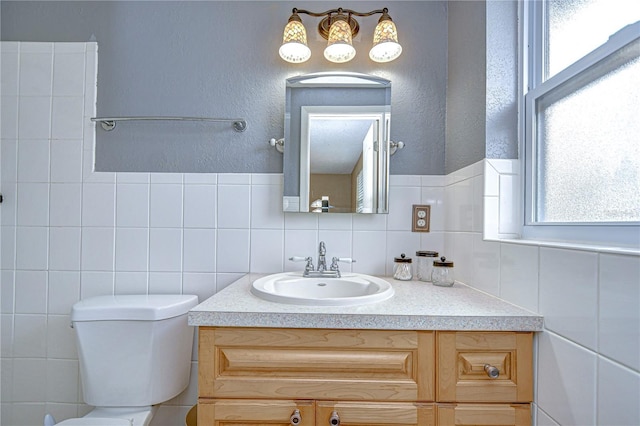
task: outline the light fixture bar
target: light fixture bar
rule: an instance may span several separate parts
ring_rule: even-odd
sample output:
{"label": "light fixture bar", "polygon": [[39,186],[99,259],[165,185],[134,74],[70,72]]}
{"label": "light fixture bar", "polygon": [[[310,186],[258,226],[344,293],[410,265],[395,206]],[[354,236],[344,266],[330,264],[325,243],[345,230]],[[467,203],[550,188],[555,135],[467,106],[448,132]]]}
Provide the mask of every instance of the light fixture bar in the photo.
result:
{"label": "light fixture bar", "polygon": [[[355,50],[352,45],[352,40],[359,32],[359,24],[353,16],[362,17],[377,15],[382,15],[379,20],[374,33],[374,44],[369,55],[372,60],[378,62],[389,62],[400,56],[402,49],[397,39],[397,30],[389,15],[387,8],[373,10],[368,12],[361,12],[350,9],[338,8],[327,10],[323,12],[315,12],[304,9],[293,8],[292,13],[284,34],[280,55],[285,61],[293,63],[300,63],[308,60],[311,54],[306,42],[306,32],[299,17],[300,14],[323,18],[318,25],[318,32],[329,43],[325,51],[325,57],[332,62],[347,62],[355,56]],[[336,24],[339,20],[344,23]],[[295,53],[290,52],[295,49]]]}
{"label": "light fixture bar", "polygon": [[315,17],[324,17],[318,25],[318,30],[321,36],[326,40],[328,40],[331,22],[331,16],[335,14],[347,14],[349,17],[348,22],[352,30],[352,37],[355,37],[359,31],[359,25],[355,19],[351,18],[351,16],[356,16],[363,17],[372,16],[378,14],[387,14],[388,10],[387,8],[375,10],[368,12],[358,12],[351,9],[338,8],[325,11],[326,12],[314,12],[293,8],[292,13],[300,13]]}
{"label": "light fixture bar", "polygon": [[310,16],[317,17],[328,16],[329,14],[344,13],[362,17],[373,16],[371,15],[389,13],[387,8],[375,10],[368,12],[358,12],[351,9],[338,8],[325,11],[326,12],[313,12],[306,10],[301,9],[293,8],[291,13],[299,13],[306,14]]}

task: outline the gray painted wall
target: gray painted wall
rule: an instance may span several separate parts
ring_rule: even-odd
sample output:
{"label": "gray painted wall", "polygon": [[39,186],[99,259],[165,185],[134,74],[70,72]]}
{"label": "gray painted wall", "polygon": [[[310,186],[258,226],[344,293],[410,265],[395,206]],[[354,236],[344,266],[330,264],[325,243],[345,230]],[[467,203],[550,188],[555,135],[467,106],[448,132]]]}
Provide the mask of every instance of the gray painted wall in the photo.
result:
{"label": "gray painted wall", "polygon": [[[190,2],[58,1],[24,2],[1,1],[1,39],[9,41],[86,41],[95,36],[99,46],[98,98],[97,111],[99,116],[143,115],[169,115],[247,118],[248,130],[238,134],[227,124],[168,123],[121,123],[111,134],[97,129],[97,170],[104,171],[229,172],[282,173],[282,156],[266,143],[272,137],[282,137],[286,78],[305,73],[342,70],[373,74],[392,80],[392,139],[404,141],[407,147],[393,156],[390,166],[391,174],[444,174],[446,86],[447,81],[447,1],[340,2],[339,6],[364,11],[387,7],[398,28],[404,55],[390,64],[377,64],[367,59],[376,18],[360,18],[361,32],[353,42],[358,54],[349,64],[331,64],[321,56],[325,41],[314,31],[319,19],[301,16],[307,28],[312,57],[307,63],[295,65],[282,62],[277,53],[284,27],[293,7],[322,11],[338,6],[334,2],[228,1]],[[450,158],[460,155],[465,163],[470,157],[454,146]],[[474,74],[469,84],[485,86],[482,78]],[[483,47],[481,43],[459,53],[465,55]],[[473,159],[484,151],[474,149]]]}
{"label": "gray painted wall", "polygon": [[518,41],[518,1],[456,1],[448,3],[448,59],[445,173],[450,173],[486,158],[518,159]]}
{"label": "gray painted wall", "polygon": [[488,1],[486,5],[486,106],[486,158],[518,159],[518,111],[519,87],[521,83],[518,78],[518,3],[514,1]]}
{"label": "gray painted wall", "polygon": [[446,146],[445,173],[449,173],[479,161],[485,158],[485,109],[486,97],[485,82],[486,78],[485,3],[478,1],[462,1],[448,3],[448,41],[449,45],[446,132]]}

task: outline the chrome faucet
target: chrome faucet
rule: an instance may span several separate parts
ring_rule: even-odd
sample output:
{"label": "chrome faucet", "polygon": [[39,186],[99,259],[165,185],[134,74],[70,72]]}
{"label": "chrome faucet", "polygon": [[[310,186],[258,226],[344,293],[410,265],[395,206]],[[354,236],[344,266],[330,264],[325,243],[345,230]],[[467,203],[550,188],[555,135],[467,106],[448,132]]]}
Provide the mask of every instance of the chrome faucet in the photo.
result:
{"label": "chrome faucet", "polygon": [[306,265],[303,273],[303,277],[314,278],[320,277],[333,278],[340,278],[341,274],[338,266],[338,262],[343,262],[352,263],[356,261],[351,258],[343,258],[333,257],[331,265],[329,269],[327,269],[326,258],[326,246],[323,240],[319,243],[318,258],[318,265],[316,270],[314,270],[313,261],[311,257],[304,257],[294,256],[288,259],[291,261],[305,261]]}
{"label": "chrome faucet", "polygon": [[318,272],[322,272],[326,271],[327,267],[326,266],[326,261],[325,257],[326,253],[326,249],[324,241],[320,241],[319,247],[317,269]]}

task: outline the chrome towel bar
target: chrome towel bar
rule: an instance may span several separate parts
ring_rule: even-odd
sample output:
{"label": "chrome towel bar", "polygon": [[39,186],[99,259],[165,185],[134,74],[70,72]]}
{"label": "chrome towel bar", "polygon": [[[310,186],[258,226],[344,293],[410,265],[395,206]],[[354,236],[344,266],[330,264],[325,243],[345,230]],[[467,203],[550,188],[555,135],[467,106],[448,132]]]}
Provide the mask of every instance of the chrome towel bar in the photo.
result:
{"label": "chrome towel bar", "polygon": [[91,121],[100,123],[102,128],[106,131],[110,131],[114,129],[118,121],[188,121],[211,122],[232,122],[234,130],[238,132],[242,132],[246,130],[247,124],[246,119],[207,118],[209,117],[183,117],[161,116],[133,116],[129,117],[92,117]]}

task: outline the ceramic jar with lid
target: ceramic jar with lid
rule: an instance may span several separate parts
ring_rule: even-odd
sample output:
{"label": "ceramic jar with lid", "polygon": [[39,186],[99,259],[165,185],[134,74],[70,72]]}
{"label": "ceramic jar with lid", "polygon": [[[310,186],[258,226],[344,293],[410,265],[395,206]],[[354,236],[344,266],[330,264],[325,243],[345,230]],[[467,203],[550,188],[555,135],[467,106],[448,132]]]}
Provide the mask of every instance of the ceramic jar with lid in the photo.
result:
{"label": "ceramic jar with lid", "polygon": [[416,251],[416,278],[421,281],[431,282],[431,280],[433,265],[433,261],[438,259],[438,252],[432,251]]}
{"label": "ceramic jar with lid", "polygon": [[408,281],[412,280],[413,276],[412,271],[412,259],[407,257],[403,252],[399,257],[395,257],[394,259],[393,278],[399,280]]}
{"label": "ceramic jar with lid", "polygon": [[432,283],[437,286],[449,287],[453,286],[455,278],[453,269],[454,265],[453,261],[448,261],[444,256],[439,259],[433,262]]}

